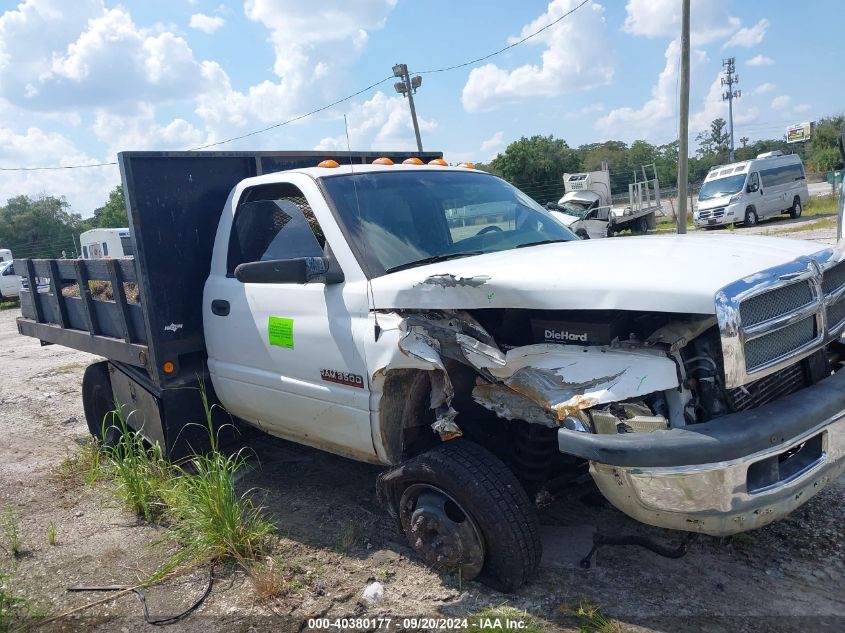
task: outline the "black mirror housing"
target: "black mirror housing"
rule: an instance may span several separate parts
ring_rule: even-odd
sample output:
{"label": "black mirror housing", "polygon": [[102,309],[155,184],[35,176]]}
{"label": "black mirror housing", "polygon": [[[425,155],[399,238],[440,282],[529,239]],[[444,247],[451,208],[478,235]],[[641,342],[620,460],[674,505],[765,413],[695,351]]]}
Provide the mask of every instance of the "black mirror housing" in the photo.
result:
{"label": "black mirror housing", "polygon": [[303,257],[286,260],[274,260],[242,263],[235,268],[234,275],[237,280],[243,283],[291,283],[302,284],[313,283],[336,284],[344,281],[344,275],[335,262],[327,257]]}

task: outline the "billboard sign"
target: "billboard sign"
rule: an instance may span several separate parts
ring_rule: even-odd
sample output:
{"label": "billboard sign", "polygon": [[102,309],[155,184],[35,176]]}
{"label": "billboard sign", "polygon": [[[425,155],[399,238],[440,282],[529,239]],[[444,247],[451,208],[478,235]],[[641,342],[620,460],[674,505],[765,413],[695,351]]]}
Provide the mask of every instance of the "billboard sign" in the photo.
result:
{"label": "billboard sign", "polygon": [[802,142],[807,141],[811,138],[812,122],[808,122],[790,126],[787,130],[786,138],[787,143]]}

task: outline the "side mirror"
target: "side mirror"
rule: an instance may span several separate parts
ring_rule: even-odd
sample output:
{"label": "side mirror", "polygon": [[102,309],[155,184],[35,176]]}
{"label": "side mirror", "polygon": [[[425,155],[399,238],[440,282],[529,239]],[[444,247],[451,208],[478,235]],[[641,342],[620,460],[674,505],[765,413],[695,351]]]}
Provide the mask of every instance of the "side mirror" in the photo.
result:
{"label": "side mirror", "polygon": [[302,284],[313,283],[336,284],[344,281],[344,275],[333,261],[326,257],[303,257],[286,260],[273,260],[244,263],[237,266],[234,272],[235,278],[242,283],[291,283]]}
{"label": "side mirror", "polygon": [[749,184],[746,189],[748,193],[752,193],[757,191],[760,185],[756,184]]}

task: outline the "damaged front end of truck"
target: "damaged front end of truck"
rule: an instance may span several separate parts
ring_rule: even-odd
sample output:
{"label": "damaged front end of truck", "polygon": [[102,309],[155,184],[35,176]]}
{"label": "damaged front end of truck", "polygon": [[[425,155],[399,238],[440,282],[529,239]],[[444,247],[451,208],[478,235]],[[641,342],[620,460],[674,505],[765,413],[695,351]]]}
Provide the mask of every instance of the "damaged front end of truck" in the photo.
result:
{"label": "damaged front end of truck", "polygon": [[372,315],[377,340],[368,356],[377,367],[371,377],[374,433],[382,461],[397,464],[437,443],[462,436],[487,448],[508,465],[529,493],[540,499],[559,486],[591,476],[610,503],[639,521],[664,527],[722,536],[763,526],[793,511],[845,469],[845,372],[839,372],[845,353],[841,340],[845,317],[845,265],[839,252],[829,249],[783,263],[714,290],[710,309],[688,311],[652,309],[519,307],[519,302],[489,299],[510,296],[494,276],[433,275],[418,283],[436,289],[418,308],[377,308]]}

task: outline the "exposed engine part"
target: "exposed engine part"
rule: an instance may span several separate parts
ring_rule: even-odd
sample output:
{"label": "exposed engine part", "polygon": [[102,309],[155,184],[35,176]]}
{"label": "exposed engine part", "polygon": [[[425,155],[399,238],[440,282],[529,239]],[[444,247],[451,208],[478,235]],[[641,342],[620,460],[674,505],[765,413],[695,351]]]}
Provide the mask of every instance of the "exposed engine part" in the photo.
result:
{"label": "exposed engine part", "polygon": [[601,434],[608,434],[634,432],[651,432],[668,428],[668,421],[664,415],[657,414],[643,402],[626,402],[624,403],[612,404],[600,409],[593,409],[588,411],[595,432]]}

